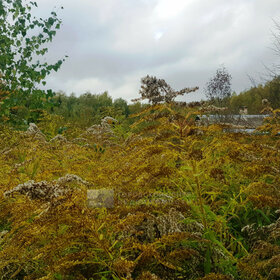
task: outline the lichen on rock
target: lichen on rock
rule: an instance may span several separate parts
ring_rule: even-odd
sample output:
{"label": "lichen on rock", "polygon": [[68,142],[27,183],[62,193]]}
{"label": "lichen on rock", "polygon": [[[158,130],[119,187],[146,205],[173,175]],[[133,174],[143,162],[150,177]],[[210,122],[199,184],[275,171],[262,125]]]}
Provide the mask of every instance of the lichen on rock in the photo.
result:
{"label": "lichen on rock", "polygon": [[64,195],[71,190],[66,186],[66,184],[74,181],[80,184],[88,185],[89,183],[85,181],[76,175],[68,174],[56,180],[50,182],[44,181],[36,182],[33,180],[31,180],[22,184],[17,185],[16,187],[11,190],[5,192],[3,197],[9,197],[16,193],[20,194],[25,195],[32,200],[36,199],[47,202],[50,202]]}

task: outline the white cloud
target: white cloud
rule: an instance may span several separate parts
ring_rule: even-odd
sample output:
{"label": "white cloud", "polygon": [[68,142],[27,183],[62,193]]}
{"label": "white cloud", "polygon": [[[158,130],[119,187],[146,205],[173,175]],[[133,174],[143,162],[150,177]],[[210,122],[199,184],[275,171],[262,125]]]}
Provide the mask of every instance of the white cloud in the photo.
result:
{"label": "white cloud", "polygon": [[156,31],[154,35],[155,40],[161,40],[159,39],[163,36],[164,32],[162,31]]}
{"label": "white cloud", "polygon": [[183,15],[187,7],[192,5],[191,4],[195,1],[193,0],[160,0],[155,8],[154,12],[154,16],[155,16],[157,20],[165,20],[176,19],[176,17]]}

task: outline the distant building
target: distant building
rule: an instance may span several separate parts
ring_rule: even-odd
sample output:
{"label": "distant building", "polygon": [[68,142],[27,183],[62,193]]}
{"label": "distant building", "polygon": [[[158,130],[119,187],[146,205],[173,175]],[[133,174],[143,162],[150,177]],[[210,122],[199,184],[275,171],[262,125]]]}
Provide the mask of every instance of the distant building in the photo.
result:
{"label": "distant building", "polygon": [[239,111],[239,114],[242,115],[248,115],[248,107],[246,106],[242,106]]}
{"label": "distant building", "polygon": [[263,124],[263,120],[270,115],[248,115],[243,114],[243,115],[239,114],[240,115],[205,115],[197,116],[199,117],[195,119],[201,123],[201,125],[222,124],[229,124],[241,126],[248,128],[255,128]]}

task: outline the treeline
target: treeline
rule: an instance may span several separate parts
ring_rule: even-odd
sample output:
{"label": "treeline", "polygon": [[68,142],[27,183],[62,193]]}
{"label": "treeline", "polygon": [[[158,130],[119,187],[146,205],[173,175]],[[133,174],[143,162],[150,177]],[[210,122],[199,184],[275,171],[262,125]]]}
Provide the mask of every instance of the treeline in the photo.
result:
{"label": "treeline", "polygon": [[59,92],[54,98],[54,103],[55,105],[50,108],[49,112],[53,114],[59,115],[63,117],[65,121],[78,124],[83,127],[87,127],[93,124],[100,123],[100,120],[106,116],[109,116],[115,118],[120,121],[126,119],[129,115],[140,112],[143,107],[140,102],[130,105],[128,105],[126,100],[120,98],[113,100],[111,96],[106,92],[99,94],[95,94],[87,93],[83,94],[78,97],[72,93],[69,97],[65,93]]}
{"label": "treeline", "polygon": [[[128,116],[139,113],[142,109],[149,105],[138,102],[130,104],[123,98],[113,99],[107,91],[100,94],[94,94],[87,92],[77,97],[73,92],[70,96],[62,92],[58,92],[51,98],[51,102],[43,109],[38,108],[34,109],[26,104],[19,106],[10,107],[9,117],[5,120],[16,127],[25,129],[30,122],[39,122],[45,115],[46,110],[50,115],[57,115],[63,117],[64,123],[72,123],[82,128],[88,127],[94,124],[98,124],[106,115],[114,118],[121,122],[130,122]],[[219,107],[225,106],[229,108],[229,112],[233,114],[238,114],[241,108],[247,106],[249,114],[260,114],[264,107],[263,100],[267,100],[270,107],[276,109],[280,107],[280,76],[263,84],[249,89],[238,94],[234,93],[229,97],[209,99],[207,102],[211,103]],[[1,119],[4,123],[3,115]]]}
{"label": "treeline", "polygon": [[[106,92],[99,94],[92,94],[88,92],[77,97],[73,93],[69,96],[62,92],[59,92],[54,98],[54,103],[55,105],[50,108],[49,112],[63,117],[65,121],[78,124],[83,127],[87,127],[93,124],[100,123],[100,120],[106,116],[109,116],[121,121],[133,114],[139,113],[146,105],[139,102],[132,104],[128,104],[127,101],[122,98],[118,98],[113,100],[111,96]],[[263,102],[266,99],[271,107],[275,109],[280,107],[280,77],[276,77],[262,85],[250,88],[249,90],[244,91],[239,94],[233,93],[231,97],[224,102],[229,107],[229,111],[234,114],[238,114],[242,107],[247,106],[249,114],[260,114],[264,107]],[[220,101],[215,105],[219,105]]]}
{"label": "treeline", "polygon": [[240,108],[244,106],[248,107],[248,114],[259,114],[262,110],[264,106],[263,105],[262,100],[267,99],[267,100],[272,108],[275,109],[280,107],[280,75],[262,85],[256,86],[258,87],[253,87],[248,90],[242,92],[238,95],[234,93],[229,101],[229,107],[232,113],[239,113]]}

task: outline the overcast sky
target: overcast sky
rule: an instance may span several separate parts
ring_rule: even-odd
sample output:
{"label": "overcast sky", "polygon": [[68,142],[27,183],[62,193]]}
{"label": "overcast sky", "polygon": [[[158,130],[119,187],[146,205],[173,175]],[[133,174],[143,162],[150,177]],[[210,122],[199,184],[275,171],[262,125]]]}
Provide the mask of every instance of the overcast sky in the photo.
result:
{"label": "overcast sky", "polygon": [[86,92],[101,93],[107,90],[114,99],[121,97],[128,101],[139,96],[140,78],[148,74],[163,78],[176,90],[186,87],[200,86],[200,90],[184,97],[185,101],[199,100],[204,97],[203,90],[207,81],[214,75],[217,68],[224,65],[232,75],[232,90],[239,92],[251,87],[251,83],[247,75],[251,75],[258,81],[261,74],[265,72],[264,64],[270,66],[277,58],[271,49],[273,42],[272,32],[275,31],[273,20],[280,20],[280,0],[137,0],[38,0],[38,14],[47,17],[56,5],[65,7],[57,13],[64,23],[49,49],[48,60],[53,62],[67,54],[69,57],[60,70],[49,77],[47,86],[57,91],[61,90],[68,94],[74,92],[77,96]]}

